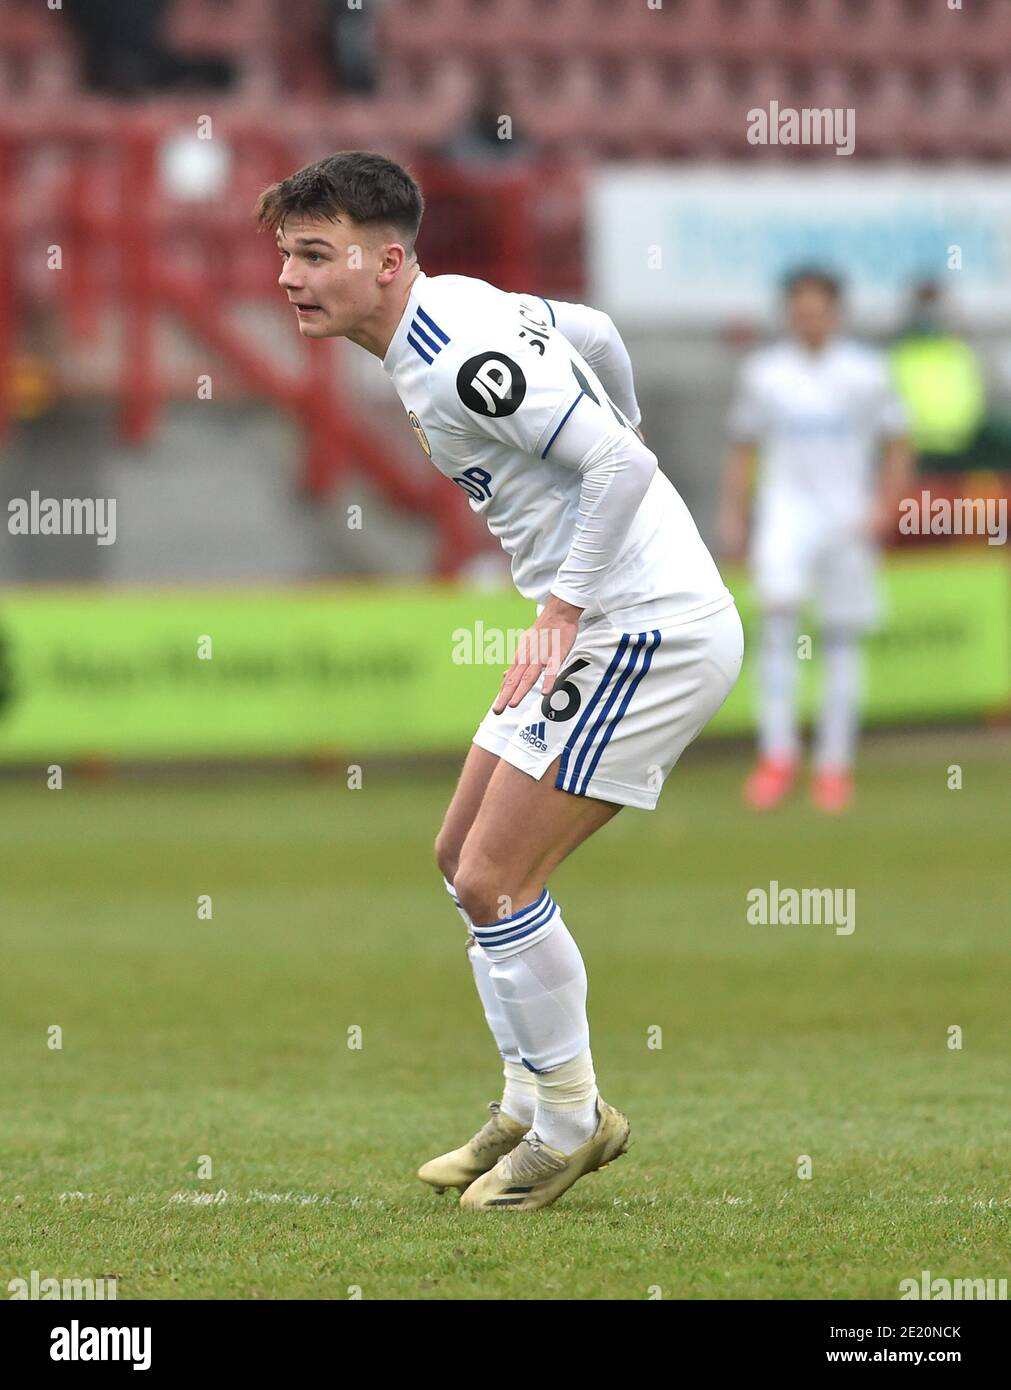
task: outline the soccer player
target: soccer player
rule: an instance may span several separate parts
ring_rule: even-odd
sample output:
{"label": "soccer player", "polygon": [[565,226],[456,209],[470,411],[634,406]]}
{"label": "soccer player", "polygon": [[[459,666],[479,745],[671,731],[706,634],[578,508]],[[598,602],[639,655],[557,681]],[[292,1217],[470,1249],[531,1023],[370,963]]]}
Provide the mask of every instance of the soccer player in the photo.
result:
{"label": "soccer player", "polygon": [[825,813],[841,813],[851,802],[861,673],[860,636],[878,621],[878,546],[891,533],[912,468],[903,408],[891,385],[883,353],[838,335],[840,284],[821,269],[803,269],[790,276],[785,287],[790,339],[755,351],[744,363],[730,421],[732,443],[726,467],[720,527],[724,557],[739,561],[746,550],[749,493],[758,461],[750,560],[761,616],[759,663],[759,759],[744,786],[744,800],[755,809],[771,809],[792,792],[798,775],[800,750],[795,702],[800,605],[813,598],[820,605],[823,688],[814,748],[813,803]]}
{"label": "soccer player", "polygon": [[471,1141],[424,1164],[417,1175],[438,1189],[457,1187],[465,1209],[517,1211],[546,1207],[584,1174],[606,1165],[626,1149],[630,1123],[598,1095],[586,1012],[587,974],[578,948],[546,884],[556,866],[625,806],[654,809],[664,777],[728,695],[739,673],[744,641],[737,610],[681,499],[642,440],[629,357],[609,317],[590,308],[505,292],[475,277],[426,275],[414,249],[425,203],[411,174],[378,153],[344,151],[310,165],[263,191],[255,209],[259,226],[275,230],[282,263],[279,280],[306,338],[345,337],[380,358],[434,467],[462,489],[509,555],[517,591],[536,603],[536,617],[473,741],[436,843],[436,860],[469,932],[467,950],[486,1017],[504,1062],[505,1094]]}

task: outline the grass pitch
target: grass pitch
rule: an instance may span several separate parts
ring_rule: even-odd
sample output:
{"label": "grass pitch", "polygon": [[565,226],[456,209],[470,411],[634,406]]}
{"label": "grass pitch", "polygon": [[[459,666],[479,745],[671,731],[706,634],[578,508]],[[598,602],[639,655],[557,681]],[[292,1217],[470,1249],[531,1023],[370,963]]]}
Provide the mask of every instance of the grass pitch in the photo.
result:
{"label": "grass pitch", "polygon": [[[864,755],[858,808],[839,822],[816,817],[802,801],[761,819],[738,806],[743,760],[692,749],[651,815],[627,809],[555,874],[550,885],[588,963],[593,1051],[602,1093],[632,1119],[631,1151],[540,1214],[467,1216],[414,1179],[416,1165],[473,1133],[500,1092],[500,1071],[463,952],[464,930],[433,865],[431,845],[455,778],[366,779],[359,792],[338,781],[286,779],[70,783],[60,793],[9,781],[3,786],[0,1234],[1,1278],[116,1276],[121,1298],[505,1299],[897,1298],[902,1278],[1009,1276],[1009,970],[1008,738],[953,732],[870,742]],[[855,889],[856,927],[748,925],[747,892],[770,884]],[[963,789],[947,788],[949,765],[962,766]],[[196,915],[202,894],[212,897],[213,920]],[[811,1179],[797,1177],[801,1155],[811,1157]],[[62,1029],[62,1048],[47,1046],[51,1026]]]}

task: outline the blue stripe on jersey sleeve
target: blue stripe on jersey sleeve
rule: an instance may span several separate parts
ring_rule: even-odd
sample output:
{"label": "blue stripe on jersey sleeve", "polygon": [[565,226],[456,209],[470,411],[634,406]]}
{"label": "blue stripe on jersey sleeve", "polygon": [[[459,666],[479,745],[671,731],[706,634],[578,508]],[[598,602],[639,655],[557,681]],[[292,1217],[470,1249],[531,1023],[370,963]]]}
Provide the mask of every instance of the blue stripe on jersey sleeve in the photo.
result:
{"label": "blue stripe on jersey sleeve", "polygon": [[415,337],[423,342],[433,354],[438,354],[442,349],[442,344],[437,341],[425,331],[423,327],[416,320],[411,324],[410,333]]}
{"label": "blue stripe on jersey sleeve", "polygon": [[423,359],[426,363],[431,364],[435,359],[421,345],[411,332],[408,332],[406,340]]}
{"label": "blue stripe on jersey sleeve", "polygon": [[541,458],[545,458],[554,441],[578,403],[579,401],[586,393],[581,390],[577,396],[561,421],[553,433],[545,449],[542,453]]}
{"label": "blue stripe on jersey sleeve", "polygon": [[440,328],[426,311],[419,304],[417,308],[417,315],[438,338],[442,340],[443,344],[447,344],[451,341],[448,335]]}
{"label": "blue stripe on jersey sleeve", "polygon": [[543,299],[542,300],[548,309],[551,319],[552,327],[556,326],[556,317],[549,301],[541,296],[537,296]]}

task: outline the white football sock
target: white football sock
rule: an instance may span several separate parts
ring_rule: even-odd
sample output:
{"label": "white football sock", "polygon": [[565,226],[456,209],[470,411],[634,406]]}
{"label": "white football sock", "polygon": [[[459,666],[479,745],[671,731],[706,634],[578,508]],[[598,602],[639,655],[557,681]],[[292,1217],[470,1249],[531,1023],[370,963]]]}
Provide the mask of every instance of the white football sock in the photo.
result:
{"label": "white football sock", "polygon": [[547,889],[534,902],[505,920],[472,927],[478,942],[492,960],[490,977],[500,1004],[516,1039],[523,1065],[535,1076],[537,1089],[536,1133],[549,1145],[569,1154],[587,1140],[596,1128],[596,1087],[589,1047],[589,1029],[586,1013],[587,974],[579,951]]}
{"label": "white football sock", "polygon": [[858,637],[847,630],[825,631],[822,641],[823,682],[821,707],[816,734],[814,764],[817,769],[848,769],[853,762],[857,740],[862,664],[862,654]]}
{"label": "white football sock", "polygon": [[[457,897],[453,884],[444,877],[444,883],[470,933],[466,945],[466,949],[487,1022],[504,1062],[520,1065],[521,1059],[514,1035],[496,994],[494,986],[489,977],[491,962],[477,943],[470,918]],[[527,1117],[525,1113],[513,1115],[515,1119],[522,1120]]]}
{"label": "white football sock", "polygon": [[535,1077],[519,1061],[503,1060],[505,1084],[501,1104],[501,1110],[510,1117],[529,1126],[533,1123],[537,1102],[537,1089]]}
{"label": "white football sock", "polygon": [[796,714],[796,687],[798,662],[795,648],[797,617],[793,611],[766,613],[762,618],[759,654],[758,744],[760,756],[781,761],[794,759],[800,750]]}
{"label": "white football sock", "polygon": [[591,1053],[588,1049],[566,1064],[536,1076],[537,1103],[532,1129],[545,1143],[566,1154],[571,1153],[593,1136],[598,1124],[596,1101],[598,1094]]}

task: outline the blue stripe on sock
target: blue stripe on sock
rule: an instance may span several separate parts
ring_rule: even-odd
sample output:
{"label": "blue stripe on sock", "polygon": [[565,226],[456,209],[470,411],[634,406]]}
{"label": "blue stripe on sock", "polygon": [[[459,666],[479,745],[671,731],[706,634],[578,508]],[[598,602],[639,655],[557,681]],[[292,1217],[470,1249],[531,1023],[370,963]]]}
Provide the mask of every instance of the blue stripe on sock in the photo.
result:
{"label": "blue stripe on sock", "polygon": [[557,905],[550,898],[534,916],[500,930],[493,926],[475,927],[474,931],[481,944],[497,945],[502,944],[509,940],[518,939],[547,920],[556,909]]}
{"label": "blue stripe on sock", "polygon": [[506,924],[517,920],[541,905],[546,896],[548,896],[548,890],[545,886],[540,896],[533,902],[510,916],[491,923],[483,924],[481,929],[489,928],[496,929]]}
{"label": "blue stripe on sock", "polygon": [[501,939],[489,939],[485,937],[477,938],[483,949],[494,949],[513,944],[531,935],[542,928],[554,915],[558,910],[556,904],[552,903],[544,911],[540,917],[521,929],[512,929],[510,933]]}

